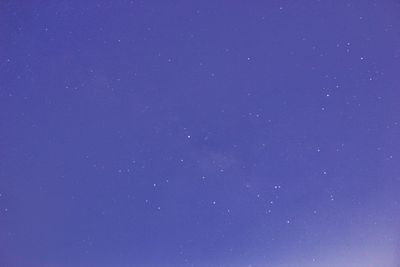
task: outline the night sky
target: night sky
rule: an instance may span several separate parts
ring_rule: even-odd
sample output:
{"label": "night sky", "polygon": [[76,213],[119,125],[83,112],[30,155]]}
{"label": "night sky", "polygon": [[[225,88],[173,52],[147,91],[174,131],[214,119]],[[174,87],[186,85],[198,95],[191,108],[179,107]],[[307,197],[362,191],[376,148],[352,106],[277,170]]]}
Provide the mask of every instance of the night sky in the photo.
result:
{"label": "night sky", "polygon": [[14,1],[2,0],[0,6],[0,267],[369,267],[400,267],[400,2],[396,0],[196,1]]}

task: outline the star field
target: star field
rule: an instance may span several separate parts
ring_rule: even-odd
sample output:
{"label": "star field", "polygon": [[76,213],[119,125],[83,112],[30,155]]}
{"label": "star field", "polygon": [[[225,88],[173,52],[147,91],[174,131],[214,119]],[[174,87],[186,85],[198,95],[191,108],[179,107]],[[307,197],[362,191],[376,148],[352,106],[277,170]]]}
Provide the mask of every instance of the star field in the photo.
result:
{"label": "star field", "polygon": [[354,0],[249,1],[61,1],[47,2],[34,1],[1,1],[0,6],[0,246],[0,267],[108,267],[162,266],[279,267],[356,267],[398,267],[400,263],[400,34],[400,4],[395,1]]}

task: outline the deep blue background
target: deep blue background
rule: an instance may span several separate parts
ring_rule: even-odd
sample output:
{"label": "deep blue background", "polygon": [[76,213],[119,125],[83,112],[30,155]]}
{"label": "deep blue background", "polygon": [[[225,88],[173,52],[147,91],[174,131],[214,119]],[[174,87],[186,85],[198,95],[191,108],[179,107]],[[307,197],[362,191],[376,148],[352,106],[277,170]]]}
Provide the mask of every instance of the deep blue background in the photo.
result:
{"label": "deep blue background", "polygon": [[399,267],[400,258],[400,1],[332,1],[290,1],[0,1],[0,267],[167,266],[248,266]]}

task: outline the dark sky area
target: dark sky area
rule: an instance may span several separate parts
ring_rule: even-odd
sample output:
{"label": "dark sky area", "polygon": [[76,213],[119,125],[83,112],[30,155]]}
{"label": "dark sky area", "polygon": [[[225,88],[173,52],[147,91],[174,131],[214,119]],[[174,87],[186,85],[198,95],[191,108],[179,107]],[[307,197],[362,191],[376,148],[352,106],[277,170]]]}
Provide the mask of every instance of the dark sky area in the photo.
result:
{"label": "dark sky area", "polygon": [[400,267],[400,1],[393,0],[202,1],[5,1],[0,2],[0,267],[351,267]]}

